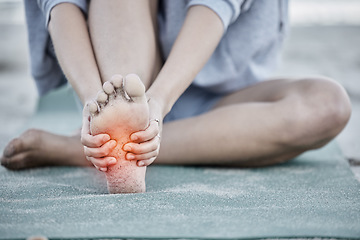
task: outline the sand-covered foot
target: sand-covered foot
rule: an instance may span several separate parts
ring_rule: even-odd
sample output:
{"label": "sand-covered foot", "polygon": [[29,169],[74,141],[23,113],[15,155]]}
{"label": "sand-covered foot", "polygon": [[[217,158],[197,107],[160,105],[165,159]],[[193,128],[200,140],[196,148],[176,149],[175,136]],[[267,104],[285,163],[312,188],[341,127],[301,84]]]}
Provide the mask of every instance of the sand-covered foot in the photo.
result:
{"label": "sand-covered foot", "polygon": [[129,74],[124,78],[120,75],[113,76],[111,80],[103,84],[103,91],[98,94],[96,102],[89,106],[91,115],[90,128],[92,135],[103,133],[109,134],[112,139],[116,140],[117,144],[116,148],[108,155],[117,158],[117,163],[108,167],[106,174],[109,193],[137,193],[145,191],[145,179],[146,167],[138,167],[136,164],[137,161],[131,161],[125,160],[126,153],[123,149],[123,145],[130,141],[130,135],[135,132],[146,129],[149,124],[149,111],[145,93],[145,88],[139,77],[134,74]]}
{"label": "sand-covered foot", "polygon": [[36,167],[60,165],[85,166],[89,166],[89,162],[85,158],[83,151],[83,147],[80,140],[80,134],[75,136],[68,137],[54,134],[45,131],[34,129],[32,129],[25,132],[19,137],[14,139],[5,147],[1,161],[1,165],[12,170],[18,170]]}

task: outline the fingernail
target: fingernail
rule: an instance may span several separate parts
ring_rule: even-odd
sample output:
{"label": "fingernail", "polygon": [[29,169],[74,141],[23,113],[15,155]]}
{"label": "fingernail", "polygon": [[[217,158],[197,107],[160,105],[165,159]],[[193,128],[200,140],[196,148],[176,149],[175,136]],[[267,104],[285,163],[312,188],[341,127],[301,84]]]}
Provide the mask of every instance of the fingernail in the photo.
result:
{"label": "fingernail", "polygon": [[111,143],[111,147],[114,148],[117,144],[117,143],[114,139]]}
{"label": "fingernail", "polygon": [[126,157],[129,161],[130,160],[135,159],[135,156],[132,154],[127,154]]}
{"label": "fingernail", "polygon": [[103,141],[106,142],[110,140],[110,136],[108,135],[107,135],[103,137]]}
{"label": "fingernail", "polygon": [[100,171],[105,172],[107,171],[107,168],[100,168]]}
{"label": "fingernail", "polygon": [[127,145],[126,145],[123,147],[124,151],[131,151],[131,147]]}
{"label": "fingernail", "polygon": [[141,161],[139,161],[138,164],[139,167],[141,167],[145,165],[145,163]]}
{"label": "fingernail", "polygon": [[115,158],[111,160],[107,163],[111,165],[116,163],[117,161]]}

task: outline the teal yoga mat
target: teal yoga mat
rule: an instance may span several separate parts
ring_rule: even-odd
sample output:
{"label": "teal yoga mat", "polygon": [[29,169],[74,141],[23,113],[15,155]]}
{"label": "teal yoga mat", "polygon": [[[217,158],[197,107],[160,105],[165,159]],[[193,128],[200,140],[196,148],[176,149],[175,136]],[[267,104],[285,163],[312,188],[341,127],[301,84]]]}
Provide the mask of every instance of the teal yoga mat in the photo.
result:
{"label": "teal yoga mat", "polygon": [[[32,235],[42,235],[55,239],[145,238],[150,239],[243,239],[266,238],[308,238],[319,237],[360,239],[360,187],[350,170],[336,143],[333,142],[320,150],[309,152],[286,164],[260,169],[242,169],[170,166],[152,166],[148,168],[147,179],[147,192],[141,194],[109,195],[106,191],[106,182],[103,174],[91,168],[62,167],[42,168],[15,172],[0,168],[0,239],[22,239]],[[70,132],[79,125],[78,120],[67,119],[71,117],[79,119],[79,115],[69,97],[68,90],[64,89],[40,100],[40,108],[29,124],[56,131]],[[52,107],[51,103],[57,106],[57,114]]]}

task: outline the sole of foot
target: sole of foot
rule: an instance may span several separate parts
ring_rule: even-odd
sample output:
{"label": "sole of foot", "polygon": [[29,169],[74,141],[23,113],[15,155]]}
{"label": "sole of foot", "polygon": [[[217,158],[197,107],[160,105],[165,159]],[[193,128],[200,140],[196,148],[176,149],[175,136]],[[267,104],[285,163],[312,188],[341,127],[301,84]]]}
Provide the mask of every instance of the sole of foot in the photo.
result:
{"label": "sole of foot", "polygon": [[138,76],[134,74],[129,74],[124,78],[120,75],[113,76],[110,81],[103,83],[103,90],[98,93],[96,100],[89,107],[91,115],[90,128],[92,135],[106,133],[110,135],[111,139],[116,140],[117,144],[116,148],[108,155],[117,158],[117,163],[108,167],[106,174],[109,193],[136,193],[145,192],[145,181],[146,167],[138,167],[136,164],[137,161],[129,161],[125,159],[126,153],[123,149],[124,144],[130,141],[130,135],[135,132],[146,129],[149,124],[149,110],[145,93],[145,88],[142,82]]}

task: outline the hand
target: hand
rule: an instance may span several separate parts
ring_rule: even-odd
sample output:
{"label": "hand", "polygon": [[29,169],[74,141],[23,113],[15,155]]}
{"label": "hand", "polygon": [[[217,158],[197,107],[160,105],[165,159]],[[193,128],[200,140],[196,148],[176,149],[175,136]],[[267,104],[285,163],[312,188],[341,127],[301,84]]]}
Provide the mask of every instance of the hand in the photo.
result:
{"label": "hand", "polygon": [[156,119],[152,119],[154,120],[150,120],[149,126],[145,130],[136,132],[131,134],[130,138],[132,142],[130,142],[124,145],[123,150],[127,152],[126,156],[126,160],[138,160],[137,164],[139,167],[146,166],[150,165],[155,160],[159,153],[160,147],[160,120]]}
{"label": "hand", "polygon": [[89,109],[89,102],[86,102],[83,111],[83,118],[81,134],[81,141],[84,146],[84,152],[87,160],[91,162],[98,170],[105,172],[107,171],[107,166],[112,165],[116,163],[116,158],[107,156],[115,148],[116,144],[116,140],[110,140],[110,135],[106,134],[91,135],[90,128],[90,121],[91,117]]}
{"label": "hand", "polygon": [[150,119],[149,126],[145,130],[136,132],[130,135],[131,142],[126,143],[123,147],[123,150],[127,152],[126,156],[126,160],[137,160],[137,165],[140,167],[149,165],[154,162],[158,155],[159,154],[161,138],[162,124],[163,117],[162,117],[160,104],[152,97],[149,101]]}

